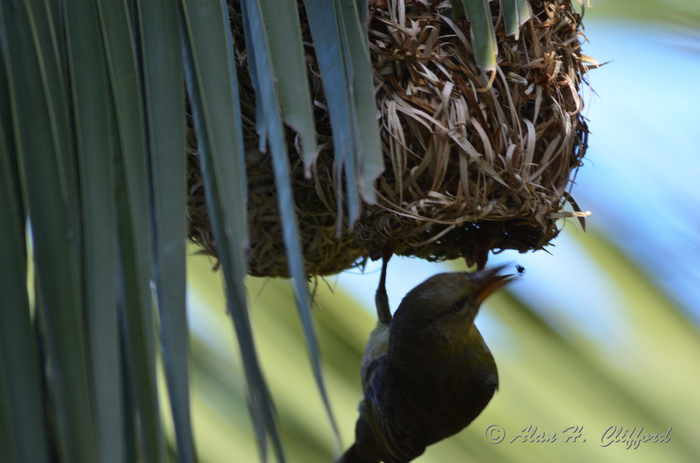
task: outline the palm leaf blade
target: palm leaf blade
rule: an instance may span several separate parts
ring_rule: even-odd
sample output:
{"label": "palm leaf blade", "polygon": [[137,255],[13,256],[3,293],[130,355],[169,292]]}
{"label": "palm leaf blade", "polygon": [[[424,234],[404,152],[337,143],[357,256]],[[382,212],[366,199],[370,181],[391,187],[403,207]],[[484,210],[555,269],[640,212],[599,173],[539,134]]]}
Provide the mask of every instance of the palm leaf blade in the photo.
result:
{"label": "palm leaf blade", "polygon": [[91,391],[88,374],[82,310],[78,289],[79,269],[75,239],[80,235],[76,227],[77,198],[73,164],[68,162],[70,146],[66,136],[59,136],[56,131],[67,126],[63,92],[54,93],[62,78],[54,50],[54,38],[49,36],[50,29],[41,27],[50,15],[43,4],[27,4],[17,1],[2,2],[2,20],[10,93],[22,184],[29,210],[34,250],[38,315],[43,324],[48,360],[53,371],[60,372],[51,378],[49,385],[56,411],[57,423],[61,430],[58,444],[60,455],[69,461],[88,462],[95,460],[94,432],[91,408]]}
{"label": "palm leaf blade", "polygon": [[463,7],[467,18],[471,24],[471,35],[477,64],[484,69],[490,71],[496,69],[496,62],[497,48],[495,32],[489,4],[489,0],[462,0]]}
{"label": "palm leaf blade", "polygon": [[0,270],[0,295],[3,305],[0,311],[0,396],[3,403],[0,407],[0,425],[5,425],[0,438],[0,448],[10,461],[35,461],[40,463],[48,461],[46,427],[43,407],[45,406],[41,390],[41,375],[35,335],[32,328],[26,287],[27,259],[24,243],[24,230],[20,208],[21,203],[15,170],[9,161],[16,154],[8,148],[8,127],[11,131],[11,118],[4,63],[0,63],[0,160],[0,244],[0,260],[3,264]]}
{"label": "palm leaf blade", "polygon": [[330,406],[322,374],[317,343],[310,314],[307,280],[300,240],[291,181],[289,161],[282,123],[277,109],[278,105],[274,86],[275,74],[267,46],[267,39],[263,26],[265,20],[260,11],[253,2],[245,2],[244,19],[249,46],[247,51],[254,56],[255,70],[257,81],[254,85],[258,96],[257,104],[262,107],[261,113],[265,120],[262,126],[267,129],[269,136],[259,135],[268,139],[272,152],[274,173],[289,271],[294,280],[297,307],[302,324],[315,378],[334,431],[339,440],[337,428]]}
{"label": "palm leaf blade", "polygon": [[275,68],[284,70],[284,76],[278,76],[276,87],[279,93],[279,100],[286,122],[301,134],[301,142],[304,160],[308,176],[316,154],[315,124],[311,106],[311,99],[309,88],[297,6],[296,2],[292,0],[279,0],[274,2],[266,1],[261,1],[259,5],[267,23],[276,25],[266,29],[270,56]]}
{"label": "palm leaf blade", "polygon": [[342,25],[339,21],[337,1],[305,0],[304,2],[314,43],[315,51],[321,73],[331,121],[336,169],[337,192],[338,227],[342,226],[343,206],[341,183],[343,168],[345,169],[347,193],[346,192],[349,223],[352,223],[359,213],[359,201],[354,178],[356,159],[354,127],[352,113],[352,100],[350,94],[350,84],[347,77],[350,72],[348,68],[347,55],[344,44]]}
{"label": "palm leaf blade", "polygon": [[89,332],[90,362],[95,394],[95,411],[98,445],[101,461],[124,462],[124,418],[122,412],[121,369],[117,367],[121,363],[117,317],[117,309],[115,219],[112,192],[112,159],[118,146],[114,136],[116,132],[106,59],[97,19],[97,10],[94,3],[71,0],[64,3],[66,37],[68,50],[70,79],[73,84],[73,114],[80,174],[83,226],[83,251],[84,261],[82,276],[83,295]]}
{"label": "palm leaf blade", "polygon": [[153,316],[150,292],[151,264],[151,234],[145,125],[138,67],[136,63],[134,37],[127,3],[98,0],[98,9],[106,52],[120,145],[113,170],[116,195],[117,226],[119,242],[118,253],[120,276],[119,280],[122,339],[129,382],[140,423],[141,447],[147,461],[160,462],[165,456],[165,442],[160,419],[155,364],[155,348]]}
{"label": "palm leaf blade", "polygon": [[198,141],[208,210],[228,297],[228,306],[238,341],[248,387],[253,422],[263,458],[266,458],[266,433],[273,435],[273,442],[279,442],[279,434],[273,417],[273,405],[259,366],[248,315],[243,279],[246,274],[245,245],[247,241],[246,194],[247,189],[243,156],[240,109],[238,104],[237,83],[234,67],[232,41],[225,11],[225,3],[200,5],[183,0],[181,22],[186,82]]}
{"label": "palm leaf blade", "polygon": [[356,138],[355,145],[357,150],[358,176],[360,191],[365,201],[373,205],[376,201],[376,195],[373,184],[375,179],[384,171],[384,165],[379,132],[377,108],[374,92],[374,80],[365,30],[362,26],[362,12],[358,12],[356,8],[356,0],[341,0],[341,6],[339,10],[342,15],[345,32],[345,38],[351,62],[349,69],[350,73],[348,77],[352,90],[352,104]]}
{"label": "palm leaf blade", "polygon": [[185,258],[186,228],[186,157],[183,149],[185,138],[185,103],[182,60],[179,50],[179,35],[177,5],[167,1],[140,1],[139,6],[147,120],[149,129],[149,150],[151,165],[151,188],[153,196],[154,252],[154,269],[160,319],[160,329],[164,363],[180,462],[195,462],[195,449],[191,430],[188,363],[188,332],[186,310],[186,265]]}
{"label": "palm leaf blade", "polygon": [[528,0],[501,0],[501,5],[503,12],[504,22],[507,35],[513,35],[516,40],[519,38],[520,27],[530,18],[530,12]]}

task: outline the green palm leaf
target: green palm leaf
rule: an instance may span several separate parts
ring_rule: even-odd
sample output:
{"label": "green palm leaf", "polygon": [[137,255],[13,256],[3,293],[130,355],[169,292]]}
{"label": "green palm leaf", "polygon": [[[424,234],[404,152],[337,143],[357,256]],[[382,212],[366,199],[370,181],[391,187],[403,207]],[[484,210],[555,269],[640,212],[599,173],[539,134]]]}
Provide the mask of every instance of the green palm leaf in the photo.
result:
{"label": "green palm leaf", "polygon": [[[115,227],[115,211],[112,192],[112,159],[118,149],[110,85],[96,5],[90,2],[67,1],[64,5],[69,71],[73,84],[73,107],[81,187],[84,246],[83,250],[84,260],[82,281],[89,334],[90,361],[95,399],[95,409],[98,445],[101,462],[111,457],[117,462],[124,462],[124,422],[122,402],[121,369],[113,367],[120,364],[119,328],[117,323],[116,243],[112,234]],[[109,156],[99,155],[105,151]]]}
{"label": "green palm leaf", "polygon": [[186,160],[182,153],[185,136],[185,101],[183,64],[179,47],[178,6],[170,1],[144,1],[138,3],[142,44],[145,101],[149,132],[149,155],[151,170],[151,189],[153,197],[154,253],[154,276],[157,292],[163,357],[180,461],[195,462],[195,450],[192,436],[189,401],[188,334],[186,311],[186,270],[185,266],[186,218]]}
{"label": "green palm leaf", "polygon": [[482,68],[489,71],[494,71],[496,68],[496,59],[497,49],[496,38],[490,10],[489,0],[462,0],[462,4],[467,18],[471,24],[472,43],[477,63]]}
{"label": "green palm leaf", "polygon": [[243,16],[246,35],[251,45],[248,45],[249,59],[255,70],[252,74],[260,108],[257,130],[261,140],[269,140],[272,155],[279,208],[283,225],[284,242],[287,255],[289,271],[294,280],[297,306],[304,330],[315,377],[332,425],[337,436],[337,427],[331,410],[322,375],[318,349],[311,319],[306,275],[295,211],[295,205],[292,191],[289,161],[283,129],[282,121],[279,115],[277,98],[273,81],[282,76],[275,73],[270,59],[271,55],[268,51],[268,42],[263,25],[266,20],[252,2],[246,2]]}
{"label": "green palm leaf", "polygon": [[[63,70],[55,52],[59,47],[49,25],[50,13],[43,4],[10,1],[2,3],[2,25],[5,65],[8,75],[8,84],[22,190],[28,209],[34,248],[35,267],[39,305],[38,316],[50,368],[57,373],[52,380],[51,398],[55,408],[55,417],[62,430],[58,443],[59,453],[64,459],[79,462],[95,461],[95,444],[91,400],[92,394],[89,383],[79,278],[77,240],[80,236],[76,213],[78,209],[72,147],[67,129],[67,115]],[[29,342],[31,337],[24,336],[24,342]]]}
{"label": "green palm leaf", "polygon": [[[246,265],[244,247],[247,240],[246,213],[246,183],[241,121],[233,59],[233,46],[222,4],[196,5],[192,2],[183,2],[181,25],[185,31],[185,72],[203,166],[203,172],[208,206],[229,301],[228,306],[238,339],[248,384],[254,425],[262,456],[266,459],[266,437],[269,432],[279,459],[284,460],[282,448],[275,422],[272,402],[259,366],[252,335],[243,283]],[[217,33],[209,34],[205,30],[217,26]]]}
{"label": "green palm leaf", "polygon": [[7,83],[4,66],[0,66],[0,156],[0,244],[0,260],[3,264],[0,273],[0,298],[2,305],[0,312],[0,403],[0,451],[10,461],[31,461],[48,462],[47,427],[43,411],[44,399],[41,389],[40,360],[30,314],[26,287],[27,261],[17,171],[10,161],[15,157],[11,125],[10,104],[7,92]]}
{"label": "green palm leaf", "polygon": [[[282,0],[275,2],[260,2],[261,15],[266,23],[276,25],[265,29],[267,43],[264,47],[269,55],[269,61],[274,64],[275,68],[284,70],[284,74],[279,73],[275,78],[276,88],[279,93],[279,103],[286,123],[296,130],[301,135],[301,142],[307,176],[309,175],[317,153],[317,147],[315,133],[315,124],[311,107],[311,98],[309,90],[297,3],[291,0]],[[257,45],[257,40],[252,41]]]}
{"label": "green palm leaf", "polygon": [[515,36],[516,41],[518,39],[521,26],[529,19],[531,14],[529,5],[527,0],[501,0],[501,5],[503,12],[506,34]]}
{"label": "green palm leaf", "polygon": [[156,379],[154,326],[150,290],[150,281],[152,273],[152,230],[144,107],[140,80],[136,78],[140,72],[135,54],[134,38],[128,5],[124,2],[99,1],[98,5],[114,103],[115,117],[119,135],[119,148],[116,153],[113,174],[117,220],[119,284],[119,310],[128,383],[135,402],[139,423],[141,450],[148,461],[161,462],[165,457],[165,442],[161,424]]}

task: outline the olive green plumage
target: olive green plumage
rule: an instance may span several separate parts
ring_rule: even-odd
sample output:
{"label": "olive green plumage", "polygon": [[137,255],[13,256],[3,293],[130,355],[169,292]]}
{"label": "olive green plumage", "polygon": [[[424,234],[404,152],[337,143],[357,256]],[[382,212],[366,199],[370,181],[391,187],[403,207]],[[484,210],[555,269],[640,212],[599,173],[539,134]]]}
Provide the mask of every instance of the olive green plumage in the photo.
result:
{"label": "olive green plumage", "polygon": [[493,268],[471,273],[462,272],[437,274],[408,293],[394,315],[387,324],[388,303],[383,283],[384,271],[376,297],[379,322],[370,336],[362,361],[362,381],[364,397],[359,407],[360,415],[356,427],[356,441],[337,463],[402,463],[411,461],[423,453],[426,447],[460,431],[475,419],[487,405],[498,386],[498,374],[494,359],[474,323],[482,301],[491,293],[509,281],[511,276],[496,275],[500,268]]}

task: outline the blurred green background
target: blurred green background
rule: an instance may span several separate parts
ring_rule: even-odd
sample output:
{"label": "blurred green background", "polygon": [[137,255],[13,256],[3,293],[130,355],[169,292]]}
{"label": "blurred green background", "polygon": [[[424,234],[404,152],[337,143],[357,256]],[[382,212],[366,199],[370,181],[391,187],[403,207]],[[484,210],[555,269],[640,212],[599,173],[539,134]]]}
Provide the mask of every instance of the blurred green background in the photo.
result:
{"label": "blurred green background", "polygon": [[[583,52],[607,64],[589,75],[592,91],[586,95],[591,133],[589,150],[573,191],[581,208],[592,211],[585,234],[575,220],[562,225],[564,230],[549,252],[521,255],[503,252],[489,262],[516,262],[526,268],[524,277],[488,300],[477,322],[498,363],[501,386],[488,408],[463,433],[429,448],[418,462],[528,462],[532,461],[609,462],[695,462],[700,455],[699,433],[700,399],[696,389],[700,374],[700,296],[697,262],[700,257],[700,195],[697,185],[700,122],[699,95],[696,83],[700,70],[700,7],[697,1],[637,1],[597,0],[585,13],[588,42]],[[188,314],[191,328],[194,431],[201,463],[252,462],[259,458],[245,397],[245,389],[230,322],[226,315],[220,274],[212,271],[212,263],[192,249],[188,264]],[[330,462],[340,454],[315,385],[290,285],[286,280],[247,279],[252,322],[262,364],[275,401],[289,462]],[[369,263],[364,274],[349,272],[317,282],[314,316],[322,354],[325,377],[344,446],[352,442],[360,392],[359,365],[364,343],[375,322],[373,299],[378,279],[378,265]],[[436,264],[396,258],[389,265],[388,292],[393,311],[408,290],[437,272],[460,268],[461,263]],[[611,427],[642,433],[670,433],[667,443],[642,443],[635,449],[602,438]],[[551,442],[524,442],[522,437],[543,435]]]}

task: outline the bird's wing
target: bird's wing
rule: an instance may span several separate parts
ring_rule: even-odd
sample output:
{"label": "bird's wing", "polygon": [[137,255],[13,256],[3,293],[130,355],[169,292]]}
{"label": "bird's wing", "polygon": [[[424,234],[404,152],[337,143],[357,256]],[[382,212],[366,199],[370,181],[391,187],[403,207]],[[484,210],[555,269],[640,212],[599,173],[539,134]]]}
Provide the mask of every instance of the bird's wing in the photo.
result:
{"label": "bird's wing", "polygon": [[361,375],[363,390],[370,376],[370,366],[372,362],[388,353],[389,331],[389,325],[379,322],[370,334],[368,341],[365,348],[361,362]]}
{"label": "bird's wing", "polygon": [[388,383],[386,376],[388,357],[384,355],[370,362],[367,369],[367,380],[364,389],[365,399],[361,406],[361,419],[365,420],[371,430],[376,446],[381,449],[382,461],[389,462],[409,462],[421,455],[425,450],[425,445],[407,432],[402,423],[397,423],[395,418],[400,414],[394,413],[397,405],[396,398],[392,392],[386,390]]}

